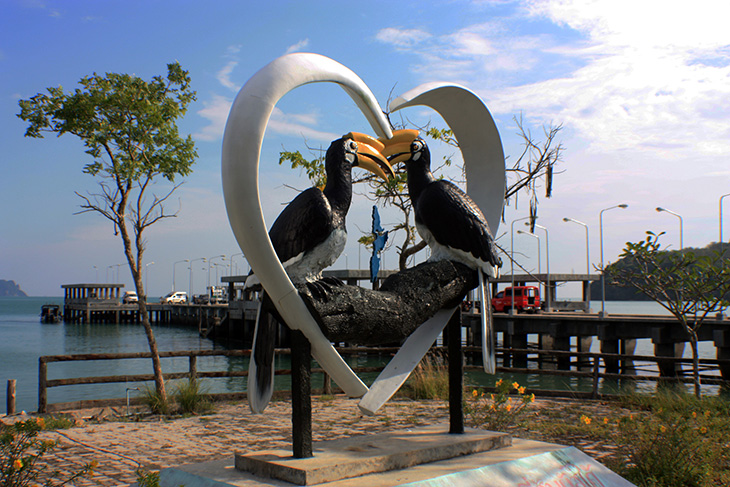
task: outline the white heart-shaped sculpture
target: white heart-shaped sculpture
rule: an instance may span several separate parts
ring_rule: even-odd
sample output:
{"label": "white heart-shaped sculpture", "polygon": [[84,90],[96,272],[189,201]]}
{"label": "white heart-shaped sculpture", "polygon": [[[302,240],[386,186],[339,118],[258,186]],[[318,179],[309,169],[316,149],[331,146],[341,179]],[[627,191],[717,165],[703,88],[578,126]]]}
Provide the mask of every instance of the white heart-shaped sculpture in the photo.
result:
{"label": "white heart-shaped sculpture", "polygon": [[[235,236],[252,269],[269,295],[280,314],[290,328],[301,330],[311,343],[313,356],[349,397],[361,397],[369,390],[344,361],[320,330],[278,259],[268,235],[261,206],[258,180],[260,154],[266,127],[274,107],[285,94],[302,85],[318,82],[330,82],[338,84],[351,96],[379,137],[393,137],[390,126],[371,91],[355,73],[332,59],[312,53],[295,53],[278,58],[257,72],[238,93],[230,112],[224,133],[222,153],[222,176],[224,197],[230,223]],[[417,105],[430,106],[442,115],[458,140],[466,168],[468,193],[481,208],[494,233],[498,227],[504,201],[505,176],[501,142],[491,115],[478,97],[467,89],[455,85],[422,85],[398,98],[391,104],[391,110]],[[377,403],[382,404],[401,385],[386,387],[387,391],[379,392]],[[416,352],[410,352],[407,358],[410,363],[415,359]]]}

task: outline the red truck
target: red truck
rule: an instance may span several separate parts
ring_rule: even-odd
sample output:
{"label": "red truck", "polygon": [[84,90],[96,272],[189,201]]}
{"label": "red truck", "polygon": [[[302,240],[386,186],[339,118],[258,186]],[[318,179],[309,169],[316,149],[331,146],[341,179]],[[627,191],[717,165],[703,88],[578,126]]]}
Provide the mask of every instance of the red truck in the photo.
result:
{"label": "red truck", "polygon": [[[514,286],[514,307],[517,312],[535,312],[540,309],[541,305],[539,288],[535,286]],[[508,287],[504,290],[499,292],[491,301],[492,308],[494,312],[508,312],[512,307],[512,287]]]}

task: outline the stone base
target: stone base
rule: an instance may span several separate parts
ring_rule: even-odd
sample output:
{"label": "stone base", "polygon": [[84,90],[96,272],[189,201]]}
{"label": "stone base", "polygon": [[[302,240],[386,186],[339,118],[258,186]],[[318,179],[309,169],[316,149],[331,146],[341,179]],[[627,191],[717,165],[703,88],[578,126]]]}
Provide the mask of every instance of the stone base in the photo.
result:
{"label": "stone base", "polygon": [[[575,448],[528,440],[512,439],[507,435],[470,429],[465,435],[449,435],[443,426],[356,437],[315,443],[314,459],[293,459],[290,452],[278,451],[261,452],[227,459],[165,469],[160,472],[160,486],[165,487],[224,487],[228,486],[245,487],[262,486],[291,487],[293,483],[279,478],[263,477],[235,468],[242,463],[268,470],[270,476],[274,471],[283,472],[292,480],[322,487],[392,487],[406,484],[410,487],[457,487],[483,486],[502,487],[522,485],[548,485],[558,479],[575,481],[572,485],[603,485],[613,487],[631,487],[632,485]],[[498,448],[485,451],[470,453],[471,449],[484,447],[490,444]],[[451,452],[445,459],[441,449]],[[321,480],[336,477],[340,480]]]}
{"label": "stone base", "polygon": [[513,439],[509,434],[470,429],[463,434],[448,434],[448,428],[441,426],[432,426],[403,431],[389,432],[376,435],[358,436],[321,442],[315,445],[314,457],[303,459],[292,458],[291,452],[283,450],[273,450],[244,455],[236,453],[235,462],[236,468],[260,477],[284,480],[297,485],[314,485],[398,469],[510,446]]}

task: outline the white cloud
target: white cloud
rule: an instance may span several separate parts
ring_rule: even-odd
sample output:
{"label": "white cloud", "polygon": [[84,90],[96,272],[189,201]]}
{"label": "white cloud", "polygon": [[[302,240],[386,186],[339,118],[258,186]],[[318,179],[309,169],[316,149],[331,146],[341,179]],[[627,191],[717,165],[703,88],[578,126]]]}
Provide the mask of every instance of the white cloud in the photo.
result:
{"label": "white cloud", "polygon": [[410,48],[432,37],[431,34],[421,30],[415,29],[384,28],[376,34],[376,39],[382,42],[393,45],[399,48]]}
{"label": "white cloud", "polygon": [[[284,135],[292,135],[318,141],[330,141],[336,139],[339,135],[321,131],[314,128],[319,122],[318,116],[314,113],[288,114],[275,106],[267,127],[268,132]],[[203,103],[204,107],[196,113],[210,122],[198,132],[194,134],[196,138],[206,141],[213,141],[222,139],[226,123],[233,100],[224,96],[214,94],[211,100]]]}
{"label": "white cloud", "polygon": [[[518,6],[512,16],[492,19],[489,23],[475,24],[441,36],[433,36],[426,32],[391,28],[381,30],[375,38],[416,55],[412,69],[423,81],[444,80],[465,84],[481,94],[495,113],[511,114],[522,111],[538,123],[558,121],[589,142],[591,151],[633,150],[671,158],[696,154],[711,156],[727,152],[730,129],[724,121],[730,114],[730,32],[725,26],[720,2],[675,2],[596,0],[535,0]],[[527,22],[544,23],[540,29],[527,35],[512,26]],[[544,27],[546,18],[553,26]]]}
{"label": "white cloud", "polygon": [[235,68],[238,64],[238,61],[232,60],[227,63],[217,74],[217,79],[223,86],[232,90],[236,90],[240,87],[230,79],[230,75]]}
{"label": "white cloud", "polygon": [[295,52],[299,52],[306,48],[309,44],[309,40],[310,39],[306,38],[293,45],[292,45],[287,48],[285,53],[287,54]]}
{"label": "white cloud", "polygon": [[204,127],[198,132],[194,134],[196,138],[206,141],[213,141],[222,139],[226,122],[232,102],[230,98],[214,94],[209,102],[203,102],[204,107],[196,113],[209,121],[209,124]]}

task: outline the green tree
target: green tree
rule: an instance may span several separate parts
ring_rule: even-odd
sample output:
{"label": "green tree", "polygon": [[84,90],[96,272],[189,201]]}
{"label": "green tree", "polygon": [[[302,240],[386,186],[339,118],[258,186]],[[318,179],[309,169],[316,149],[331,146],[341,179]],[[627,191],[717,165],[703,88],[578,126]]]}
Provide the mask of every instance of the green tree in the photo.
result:
{"label": "green tree", "polygon": [[[563,126],[543,126],[544,139],[540,140],[534,138],[529,130],[525,128],[521,117],[515,117],[519,135],[523,141],[523,150],[517,159],[506,168],[508,182],[504,199],[516,198],[520,192],[526,193],[530,200],[530,213],[533,224],[537,216],[538,199],[537,195],[542,183],[545,189],[545,197],[551,197],[554,167],[561,159],[563,147],[557,138]],[[395,169],[396,176],[386,182],[370,174],[353,178],[353,185],[364,182],[370,186],[371,192],[366,196],[382,206],[393,206],[401,212],[403,219],[390,230],[391,234],[398,231],[403,231],[402,243],[397,247],[399,258],[399,270],[405,269],[409,258],[428,246],[424,240],[417,240],[416,228],[412,223],[412,209],[407,187],[407,175],[403,164]],[[291,167],[303,169],[314,186],[324,186],[326,179],[324,168],[324,156],[314,154],[316,158],[308,159],[298,151],[281,151],[278,164],[290,163]],[[433,127],[419,127],[420,131],[433,140],[458,148],[458,143],[450,129],[441,129]],[[446,157],[440,166],[433,169],[433,173],[438,176],[443,168],[450,166],[452,162],[451,157]],[[372,244],[373,236],[365,233],[357,242],[368,247]],[[312,153],[316,150],[309,148]]]}
{"label": "green tree", "polygon": [[[82,171],[98,179],[99,191],[86,194],[76,193],[82,200],[80,213],[96,212],[112,222],[115,234],[120,236],[139,299],[139,310],[152,355],[156,390],[164,401],[167,397],[156,342],[148,315],[142,277],[143,257],[146,245],[144,231],[158,221],[178,215],[166,211],[164,204],[181,183],[175,183],[175,177],[188,175],[197,155],[192,137],[180,137],[176,122],[195,98],[188,73],[177,62],[168,64],[168,76],[154,76],[150,82],[129,74],[107,73],[103,76],[95,74],[82,78],[73,93],[65,93],[62,87],[51,88],[19,103],[21,110],[18,116],[29,123],[25,136],[41,138],[47,133],[76,135],[83,143],[91,160]],[[160,176],[171,183],[162,194],[155,194],[154,183]]]}
{"label": "green tree", "polygon": [[659,304],[673,315],[687,333],[692,349],[694,391],[696,396],[700,397],[700,387],[698,346],[698,331],[705,320],[711,313],[720,311],[728,304],[724,297],[730,290],[730,262],[724,258],[721,252],[715,251],[709,254],[697,255],[691,250],[669,252],[661,250],[659,239],[663,232],[658,234],[648,231],[645,240],[635,243],[628,242],[620,257],[628,262],[622,266],[611,266],[606,269],[608,277],[614,284],[633,287]]}

